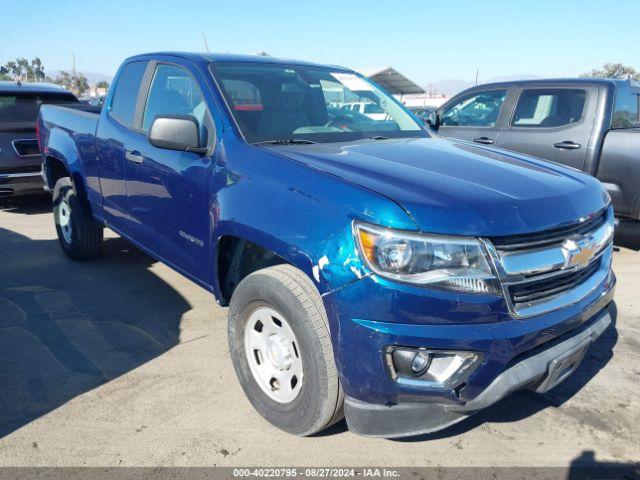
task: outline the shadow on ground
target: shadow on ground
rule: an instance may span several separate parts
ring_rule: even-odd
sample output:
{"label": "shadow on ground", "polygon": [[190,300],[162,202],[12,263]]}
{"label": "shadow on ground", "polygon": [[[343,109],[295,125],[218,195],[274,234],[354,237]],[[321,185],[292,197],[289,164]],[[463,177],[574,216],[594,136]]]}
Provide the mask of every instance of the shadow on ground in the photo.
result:
{"label": "shadow on ground", "polygon": [[41,195],[18,197],[0,197],[0,211],[5,211],[13,213],[27,214],[29,215],[47,213],[51,212],[52,208],[51,199],[51,194],[46,193]]}
{"label": "shadow on ground", "polygon": [[600,461],[596,459],[596,453],[592,450],[585,450],[577,457],[570,464],[566,478],[568,480],[590,480],[613,479],[640,480],[640,463],[636,462],[628,463],[618,462]]}
{"label": "shadow on ground", "polygon": [[[148,270],[154,260],[119,238],[106,240],[104,256],[90,262],[78,263],[65,258],[56,240],[33,240],[0,227],[0,243],[2,254],[0,262],[0,415],[0,438],[54,409],[77,396],[133,369],[164,353],[178,343],[180,316],[191,308],[187,301],[170,286]],[[35,213],[48,204],[44,202],[15,208],[26,209],[25,213]]]}

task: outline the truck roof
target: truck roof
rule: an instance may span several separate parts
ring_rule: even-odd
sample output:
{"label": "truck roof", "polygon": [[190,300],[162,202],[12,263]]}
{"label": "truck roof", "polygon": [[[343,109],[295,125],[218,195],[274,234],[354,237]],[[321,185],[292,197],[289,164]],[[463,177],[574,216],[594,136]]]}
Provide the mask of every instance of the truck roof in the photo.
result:
{"label": "truck roof", "polygon": [[617,88],[624,87],[640,88],[640,81],[629,79],[603,78],[581,78],[554,78],[546,79],[542,78],[538,79],[516,80],[497,82],[482,84],[469,88],[469,90],[478,88],[479,87],[494,87],[518,85],[533,85],[556,84],[566,84],[605,85],[613,86]]}
{"label": "truck roof", "polygon": [[0,92],[5,93],[18,93],[22,92],[27,93],[63,93],[72,94],[70,92],[60,85],[44,82],[27,82],[23,83],[14,81],[0,81]]}
{"label": "truck roof", "polygon": [[126,59],[126,61],[137,59],[152,59],[159,56],[167,56],[181,58],[196,63],[207,64],[221,62],[250,63],[289,64],[305,66],[328,67],[348,71],[353,71],[342,66],[321,64],[305,61],[279,58],[270,56],[262,55],[231,54],[225,53],[204,53],[184,52],[166,51],[164,52],[155,52],[137,55]]}

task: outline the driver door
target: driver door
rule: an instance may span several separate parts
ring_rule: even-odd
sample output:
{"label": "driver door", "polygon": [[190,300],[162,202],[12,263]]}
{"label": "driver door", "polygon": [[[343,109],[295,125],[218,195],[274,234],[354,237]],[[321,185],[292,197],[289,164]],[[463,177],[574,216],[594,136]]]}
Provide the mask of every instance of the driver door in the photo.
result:
{"label": "driver door", "polygon": [[445,106],[440,113],[440,121],[438,133],[444,136],[470,141],[481,144],[490,145],[496,144],[498,140],[500,121],[504,115],[504,107],[507,96],[508,88],[476,91],[468,94]]}
{"label": "driver door", "polygon": [[[135,238],[161,258],[184,273],[204,281],[207,277],[209,265],[202,260],[210,250],[209,217],[210,184],[212,172],[212,157],[215,144],[215,130],[211,114],[198,83],[186,66],[178,64],[156,63],[138,128],[139,134],[130,137],[126,149],[126,184],[128,209],[135,221]],[[208,148],[208,153],[204,155],[192,152],[171,150],[156,147],[149,142],[147,135],[156,116],[189,116],[195,119],[200,129],[200,146]]]}

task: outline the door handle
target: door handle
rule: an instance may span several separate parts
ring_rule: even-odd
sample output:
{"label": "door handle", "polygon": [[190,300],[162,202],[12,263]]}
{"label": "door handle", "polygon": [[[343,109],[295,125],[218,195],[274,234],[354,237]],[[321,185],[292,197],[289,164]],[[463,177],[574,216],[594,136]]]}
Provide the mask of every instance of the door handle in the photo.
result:
{"label": "door handle", "polygon": [[125,158],[129,161],[139,164],[143,163],[143,161],[144,157],[137,151],[126,151],[125,156]]}
{"label": "door handle", "polygon": [[561,142],[555,143],[552,145],[556,148],[561,149],[573,150],[581,148],[581,144],[576,143],[572,141],[565,141]]}
{"label": "door handle", "polygon": [[483,137],[474,138],[473,141],[473,142],[481,144],[490,145],[494,143],[495,141],[492,139],[488,137],[483,136]]}

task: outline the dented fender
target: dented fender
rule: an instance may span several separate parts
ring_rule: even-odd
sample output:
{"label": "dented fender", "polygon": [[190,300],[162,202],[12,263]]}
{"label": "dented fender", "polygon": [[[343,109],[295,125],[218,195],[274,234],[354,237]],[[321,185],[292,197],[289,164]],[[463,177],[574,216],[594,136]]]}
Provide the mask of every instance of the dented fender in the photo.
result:
{"label": "dented fender", "polygon": [[[365,276],[368,272],[358,252],[352,229],[354,220],[409,230],[417,230],[417,226],[403,208],[393,201],[377,193],[269,150],[238,141],[232,133],[228,133],[219,145],[216,169],[212,176],[214,196],[211,207],[214,255],[217,259],[220,238],[228,235],[247,240],[273,252],[308,275],[322,295]],[[213,292],[221,299],[220,286],[215,283]]]}

